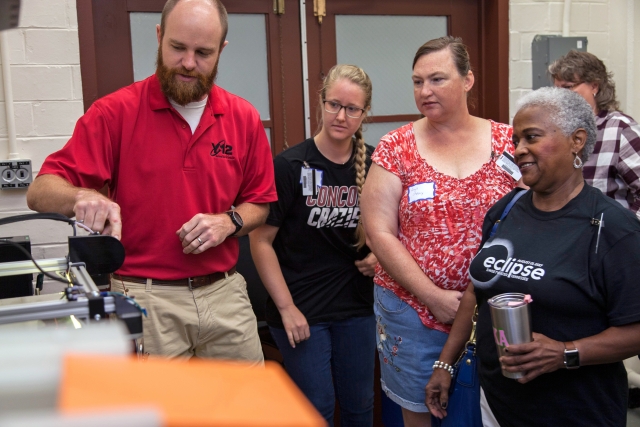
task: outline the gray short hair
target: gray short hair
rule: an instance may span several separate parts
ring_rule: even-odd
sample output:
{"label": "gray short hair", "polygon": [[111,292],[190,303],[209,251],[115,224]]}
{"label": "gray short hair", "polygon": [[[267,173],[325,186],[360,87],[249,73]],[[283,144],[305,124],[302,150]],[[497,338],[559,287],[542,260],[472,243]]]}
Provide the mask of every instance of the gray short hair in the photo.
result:
{"label": "gray short hair", "polygon": [[560,128],[564,135],[568,137],[576,130],[581,128],[585,130],[587,134],[587,139],[583,148],[581,158],[584,162],[588,159],[593,150],[596,140],[596,127],[594,114],[591,107],[579,94],[567,89],[552,87],[544,87],[523,96],[517,103],[517,112],[529,107],[542,107],[548,110],[550,114],[550,118],[556,126]]}

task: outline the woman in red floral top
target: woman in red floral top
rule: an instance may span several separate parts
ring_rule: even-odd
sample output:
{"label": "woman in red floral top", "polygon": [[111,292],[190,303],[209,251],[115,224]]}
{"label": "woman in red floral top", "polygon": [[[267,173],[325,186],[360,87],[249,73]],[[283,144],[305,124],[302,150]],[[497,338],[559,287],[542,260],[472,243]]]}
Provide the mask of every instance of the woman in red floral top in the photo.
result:
{"label": "woman in red floral top", "polygon": [[372,158],[373,162],[363,193],[361,208],[370,246],[381,264],[376,269],[375,305],[378,334],[378,347],[382,369],[382,386],[388,396],[402,407],[405,426],[430,426],[430,417],[425,403],[425,387],[454,319],[462,293],[468,285],[468,267],[480,243],[482,221],[487,210],[514,187],[518,178],[516,166],[511,167],[505,157],[513,154],[511,126],[471,116],[467,106],[467,96],[474,82],[467,51],[460,38],[444,37],[424,43],[415,56],[412,75],[416,105],[424,118],[393,131],[382,138]]}

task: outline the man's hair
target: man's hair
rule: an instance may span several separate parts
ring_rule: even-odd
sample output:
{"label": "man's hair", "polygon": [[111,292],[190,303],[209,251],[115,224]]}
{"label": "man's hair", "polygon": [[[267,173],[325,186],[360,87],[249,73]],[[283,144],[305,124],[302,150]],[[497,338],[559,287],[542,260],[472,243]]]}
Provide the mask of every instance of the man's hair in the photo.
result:
{"label": "man's hair", "polygon": [[562,132],[567,137],[571,135],[577,130],[581,128],[585,130],[587,134],[587,139],[582,151],[581,159],[586,162],[593,150],[596,140],[596,129],[595,118],[591,107],[582,96],[572,91],[566,89],[553,87],[544,87],[527,94],[518,100],[516,107],[517,111],[516,114],[524,109],[531,107],[539,107],[544,109],[547,113],[549,118]]}
{"label": "man's hair", "polygon": [[[222,35],[220,43],[221,45],[225,42],[227,34],[228,28],[228,15],[226,9],[220,0],[207,0],[210,4],[216,8],[218,13],[220,23],[222,31]],[[165,4],[162,11],[161,18],[160,26],[161,36],[161,40],[164,36],[166,22],[166,19],[169,14],[174,8],[180,0],[168,0]]]}
{"label": "man's hair", "polygon": [[615,84],[613,81],[613,73],[607,71],[606,67],[600,59],[591,53],[572,50],[571,51],[551,64],[548,69],[549,74],[553,79],[566,81],[576,83],[598,83],[598,91],[595,97],[595,101],[598,111],[604,110],[609,111],[619,110],[619,103],[616,99],[615,88]]}

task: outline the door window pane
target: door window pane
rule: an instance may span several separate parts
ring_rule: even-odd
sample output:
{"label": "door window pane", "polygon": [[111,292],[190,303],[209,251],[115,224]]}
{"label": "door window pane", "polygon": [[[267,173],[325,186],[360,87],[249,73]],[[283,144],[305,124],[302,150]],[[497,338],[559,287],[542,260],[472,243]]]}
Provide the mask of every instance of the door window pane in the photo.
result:
{"label": "door window pane", "polygon": [[134,75],[134,81],[140,81],[155,73],[155,65],[158,46],[156,35],[156,25],[160,23],[160,13],[130,13],[130,25],[133,61]]}
{"label": "door window pane", "polygon": [[[221,56],[216,84],[232,93],[237,95],[251,102],[259,112],[262,120],[270,120],[269,92],[267,62],[267,40],[265,16],[261,14],[228,14],[229,28],[227,37],[228,43]],[[157,52],[156,25],[160,23],[161,13],[148,13],[136,12],[130,14],[131,35],[135,81],[142,80],[155,72],[155,64]]]}
{"label": "door window pane", "polygon": [[220,61],[217,83],[230,92],[240,96],[252,103],[258,110],[262,120],[270,120],[269,87],[268,80],[266,26],[265,16],[261,14],[229,14],[229,27],[227,39],[229,43],[224,49]]}
{"label": "door window pane", "polygon": [[373,85],[372,107],[375,115],[419,114],[414,102],[411,75],[411,66],[416,50],[428,40],[447,35],[447,18],[443,16],[336,15],[336,38],[338,63],[354,64],[364,69],[371,78]]}
{"label": "door window pane", "polygon": [[378,144],[381,138],[389,132],[398,128],[408,123],[409,122],[386,122],[382,123],[365,123],[363,129],[363,135],[366,144],[376,147]]}
{"label": "door window pane", "polygon": [[269,142],[270,147],[273,148],[273,145],[271,139],[271,128],[264,128],[264,129],[266,133],[267,138]]}

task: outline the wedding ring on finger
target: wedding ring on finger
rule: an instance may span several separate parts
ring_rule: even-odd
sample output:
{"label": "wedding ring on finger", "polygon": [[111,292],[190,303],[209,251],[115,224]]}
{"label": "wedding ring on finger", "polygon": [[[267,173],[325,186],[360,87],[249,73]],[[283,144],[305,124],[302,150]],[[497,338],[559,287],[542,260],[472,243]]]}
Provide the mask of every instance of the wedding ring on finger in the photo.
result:
{"label": "wedding ring on finger", "polygon": [[197,239],[201,246],[203,243],[204,243],[200,237],[197,237]]}

